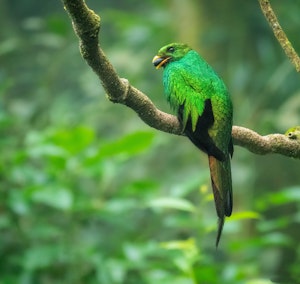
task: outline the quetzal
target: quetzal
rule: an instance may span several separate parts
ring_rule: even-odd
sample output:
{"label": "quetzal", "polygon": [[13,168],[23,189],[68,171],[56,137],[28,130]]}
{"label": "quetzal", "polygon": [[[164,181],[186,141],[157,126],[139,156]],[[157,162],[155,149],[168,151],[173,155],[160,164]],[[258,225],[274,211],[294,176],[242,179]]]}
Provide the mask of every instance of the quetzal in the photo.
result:
{"label": "quetzal", "polygon": [[227,89],[224,83],[210,66],[195,50],[191,49],[188,45],[179,43],[171,43],[161,48],[156,56],[154,57],[152,62],[157,69],[164,66],[163,81],[165,96],[171,107],[176,113],[183,126],[183,130],[185,134],[197,147],[208,155],[212,188],[214,196],[216,211],[219,219],[218,224],[218,231],[216,241],[216,246],[218,246],[224,224],[225,216],[230,216],[232,212],[232,190],[231,167],[230,160],[233,153],[233,146],[231,133],[232,129],[232,117],[233,113],[231,100]]}

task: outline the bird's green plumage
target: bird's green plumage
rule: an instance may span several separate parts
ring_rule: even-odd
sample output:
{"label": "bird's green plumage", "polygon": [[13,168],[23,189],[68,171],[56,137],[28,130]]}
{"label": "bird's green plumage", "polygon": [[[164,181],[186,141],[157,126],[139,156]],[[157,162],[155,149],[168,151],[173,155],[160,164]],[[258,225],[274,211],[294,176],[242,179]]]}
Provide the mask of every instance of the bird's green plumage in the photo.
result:
{"label": "bird's green plumage", "polygon": [[300,126],[294,126],[296,127],[289,128],[285,133],[285,134],[289,139],[296,140],[300,140]]}
{"label": "bird's green plumage", "polygon": [[200,55],[185,44],[173,43],[161,48],[158,53],[153,59],[153,63],[157,68],[164,67],[163,82],[166,99],[177,114],[183,125],[184,132],[196,146],[208,155],[211,174],[211,178],[217,213],[219,218],[219,227],[217,239],[218,244],[221,234],[225,216],[230,216],[232,209],[232,192],[231,177],[230,156],[232,156],[233,150],[231,135],[232,125],[232,104],[226,86],[216,73]]}

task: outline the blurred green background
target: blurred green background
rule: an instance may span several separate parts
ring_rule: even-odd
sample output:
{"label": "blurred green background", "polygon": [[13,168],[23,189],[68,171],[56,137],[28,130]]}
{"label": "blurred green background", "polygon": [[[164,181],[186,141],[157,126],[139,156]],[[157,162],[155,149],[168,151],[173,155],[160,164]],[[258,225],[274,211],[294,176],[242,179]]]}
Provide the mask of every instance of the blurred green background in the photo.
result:
{"label": "blurred green background", "polygon": [[[215,244],[217,219],[211,193],[207,158],[186,139],[157,131],[148,127],[130,109],[109,102],[97,78],[80,56],[77,39],[60,1],[16,0],[1,0],[0,5],[0,148],[0,284],[54,283],[155,284],[229,283],[233,284],[300,283],[300,180],[299,161],[277,155],[258,156],[236,146],[232,164],[234,195],[234,214],[226,222],[220,246],[216,251]],[[163,98],[162,72],[154,69],[150,61],[161,46],[174,41],[187,42],[199,51],[223,78],[231,93],[234,106],[234,124],[250,128],[262,134],[283,133],[290,127],[300,124],[300,78],[279,46],[261,12],[257,1],[178,0],[158,1],[119,0],[107,1],[87,1],[91,8],[101,15],[102,25],[100,38],[103,49],[121,76],[126,78],[150,97],[161,110],[170,111]],[[285,31],[299,53],[300,1],[273,0],[272,4]]]}

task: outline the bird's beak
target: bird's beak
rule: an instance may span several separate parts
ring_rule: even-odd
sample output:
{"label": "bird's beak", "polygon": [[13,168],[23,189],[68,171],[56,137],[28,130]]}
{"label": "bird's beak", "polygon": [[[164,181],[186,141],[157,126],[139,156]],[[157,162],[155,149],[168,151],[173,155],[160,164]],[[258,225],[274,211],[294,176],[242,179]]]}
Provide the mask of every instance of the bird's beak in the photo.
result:
{"label": "bird's beak", "polygon": [[152,62],[156,69],[158,69],[165,65],[169,60],[172,57],[166,56],[167,57],[161,56],[156,55],[153,59]]}

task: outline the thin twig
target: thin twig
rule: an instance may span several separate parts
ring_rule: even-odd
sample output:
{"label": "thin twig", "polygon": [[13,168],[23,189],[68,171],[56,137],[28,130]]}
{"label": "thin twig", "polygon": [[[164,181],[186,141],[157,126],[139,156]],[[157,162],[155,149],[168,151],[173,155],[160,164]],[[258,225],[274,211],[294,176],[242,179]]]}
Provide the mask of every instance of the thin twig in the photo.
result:
{"label": "thin twig", "polygon": [[294,49],[291,43],[287,37],[285,33],[281,27],[269,1],[270,0],[258,0],[261,7],[261,9],[266,19],[269,23],[272,29],[274,34],[287,56],[295,67],[298,73],[299,71],[300,73],[300,59],[298,55]]}

